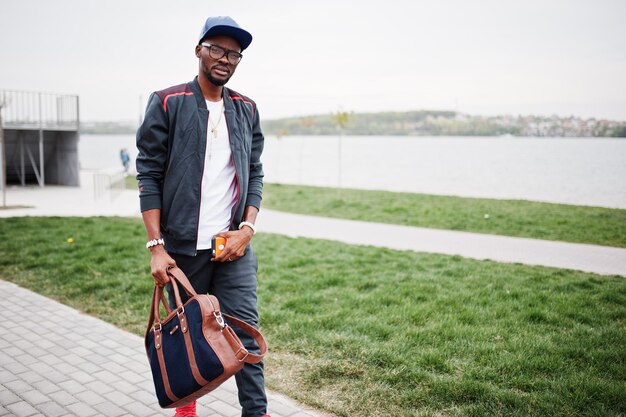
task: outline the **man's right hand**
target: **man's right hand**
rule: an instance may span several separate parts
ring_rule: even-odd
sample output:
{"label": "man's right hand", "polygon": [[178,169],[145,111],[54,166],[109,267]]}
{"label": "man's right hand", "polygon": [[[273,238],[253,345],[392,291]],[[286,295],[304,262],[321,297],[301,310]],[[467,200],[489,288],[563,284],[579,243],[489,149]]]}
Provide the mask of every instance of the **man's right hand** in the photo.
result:
{"label": "man's right hand", "polygon": [[152,253],[151,258],[151,273],[154,279],[155,285],[162,287],[166,285],[170,281],[167,271],[169,268],[177,266],[175,260],[167,253],[162,245],[157,245],[150,249]]}

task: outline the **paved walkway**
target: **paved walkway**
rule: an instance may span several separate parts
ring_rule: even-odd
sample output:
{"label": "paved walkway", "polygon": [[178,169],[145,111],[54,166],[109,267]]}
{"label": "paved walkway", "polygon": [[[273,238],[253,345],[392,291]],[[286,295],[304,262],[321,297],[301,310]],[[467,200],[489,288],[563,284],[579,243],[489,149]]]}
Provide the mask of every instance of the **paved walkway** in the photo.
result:
{"label": "paved walkway", "polygon": [[[388,247],[394,249],[457,255],[477,259],[488,259],[503,262],[537,265],[578,270],[600,274],[626,276],[626,249],[584,244],[579,244],[532,239],[423,228],[326,218],[284,213],[263,209],[259,215],[258,224],[261,231],[299,237],[307,237],[340,241],[345,243]],[[89,172],[81,172],[81,187],[12,187],[7,192],[7,205],[25,205],[31,208],[0,210],[0,217],[21,216],[92,216],[97,215],[140,216],[137,194],[131,190],[120,191],[112,195],[105,194],[96,200],[93,188],[93,179]]]}
{"label": "paved walkway", "polygon": [[584,244],[580,244],[524,238],[512,237],[394,225],[339,219],[316,217],[264,210],[259,213],[258,225],[260,230],[284,235],[341,241],[350,244],[384,246],[393,249],[456,255],[477,259],[488,259],[501,262],[537,265],[577,270],[607,275],[619,275],[626,276],[626,249]]}
{"label": "paved walkway", "polygon": [[[173,416],[173,410],[162,410],[158,406],[142,338],[119,329],[107,323],[10,283],[0,280],[0,356],[0,416],[167,416]],[[232,378],[216,390],[198,400],[198,416],[236,417],[240,415],[236,386]],[[279,394],[269,392],[269,411],[273,417],[322,417],[320,413],[308,409]]]}

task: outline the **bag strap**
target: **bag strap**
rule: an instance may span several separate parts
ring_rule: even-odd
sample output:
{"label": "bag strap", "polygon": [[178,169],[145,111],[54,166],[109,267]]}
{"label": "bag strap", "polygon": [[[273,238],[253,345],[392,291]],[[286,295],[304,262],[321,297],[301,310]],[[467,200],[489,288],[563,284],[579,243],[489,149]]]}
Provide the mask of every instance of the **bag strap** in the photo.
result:
{"label": "bag strap", "polygon": [[[172,267],[167,270],[168,276],[175,281],[180,284],[190,297],[196,296],[197,294],[190,282],[186,276],[181,269],[176,267]],[[175,282],[170,284],[175,285]]]}
{"label": "bag strap", "polygon": [[237,318],[227,314],[222,313],[227,320],[229,324],[233,324],[248,334],[253,337],[260,349],[260,353],[256,354],[248,352],[247,356],[242,360],[247,363],[254,364],[260,362],[263,358],[267,352],[267,343],[264,337],[259,330],[247,323]]}

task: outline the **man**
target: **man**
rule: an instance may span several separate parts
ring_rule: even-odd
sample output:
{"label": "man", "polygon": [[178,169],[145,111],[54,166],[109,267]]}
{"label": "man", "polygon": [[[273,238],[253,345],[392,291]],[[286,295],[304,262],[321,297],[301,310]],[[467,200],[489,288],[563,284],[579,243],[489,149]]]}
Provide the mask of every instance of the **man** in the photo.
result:
{"label": "man", "polygon": [[[166,271],[169,267],[177,266],[183,270],[198,293],[210,293],[217,296],[223,311],[258,327],[256,288],[257,261],[250,242],[255,230],[255,222],[262,198],[263,172],[260,158],[264,143],[256,104],[250,99],[224,86],[234,73],[242,57],[241,53],[252,41],[252,35],[243,29],[230,17],[221,16],[207,18],[194,51],[199,61],[198,75],[193,81],[153,93],[149,100],[144,121],[137,132],[138,156],[136,162],[142,215],[148,237],[147,246],[151,252],[151,272],[157,285],[164,286],[169,282]],[[254,365],[247,364],[236,376],[243,416],[257,417],[266,416],[267,401],[264,386],[263,363]],[[211,241],[214,236],[224,236],[227,241],[222,253],[212,259]],[[196,402],[176,410],[176,416],[196,416]],[[235,329],[248,350],[258,352],[255,342],[246,334]]]}

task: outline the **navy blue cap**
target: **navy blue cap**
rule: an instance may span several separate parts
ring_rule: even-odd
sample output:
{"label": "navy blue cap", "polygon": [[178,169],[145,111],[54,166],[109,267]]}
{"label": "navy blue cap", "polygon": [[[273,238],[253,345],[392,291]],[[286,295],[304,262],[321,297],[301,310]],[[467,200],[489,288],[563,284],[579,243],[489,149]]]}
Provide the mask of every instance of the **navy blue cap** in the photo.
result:
{"label": "navy blue cap", "polygon": [[248,32],[240,27],[235,21],[235,20],[228,16],[217,16],[213,17],[209,17],[206,21],[200,33],[198,44],[200,44],[205,38],[213,36],[219,36],[221,35],[230,37],[236,40],[240,44],[242,52],[248,47],[252,41],[252,35]]}

